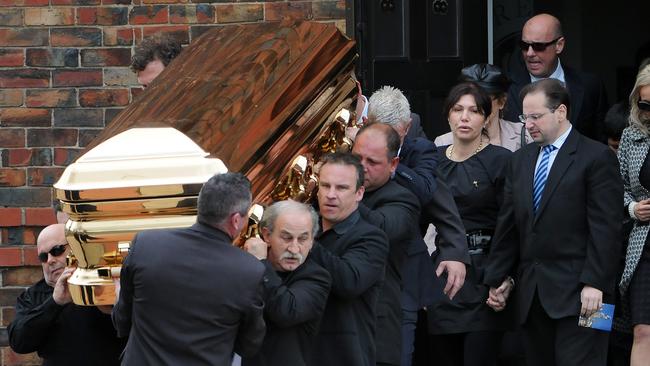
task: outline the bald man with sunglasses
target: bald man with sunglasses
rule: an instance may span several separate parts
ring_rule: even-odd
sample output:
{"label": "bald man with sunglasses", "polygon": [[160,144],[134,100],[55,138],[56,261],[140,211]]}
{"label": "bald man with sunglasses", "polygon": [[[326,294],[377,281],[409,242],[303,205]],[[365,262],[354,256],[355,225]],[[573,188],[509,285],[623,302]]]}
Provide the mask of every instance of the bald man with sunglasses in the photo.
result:
{"label": "bald man with sunglasses", "polygon": [[510,87],[505,112],[505,120],[518,121],[517,117],[523,113],[522,108],[523,98],[520,94],[524,86],[541,79],[552,78],[561,81],[568,90],[572,105],[569,118],[573,126],[582,134],[592,139],[605,143],[606,139],[604,132],[604,118],[608,108],[607,96],[602,80],[596,75],[574,69],[561,62],[560,57],[565,47],[566,42],[560,21],[555,17],[549,14],[538,14],[527,21],[523,27],[519,46],[523,63],[526,67],[519,70],[509,70],[509,77],[513,82]]}
{"label": "bald man with sunglasses", "polygon": [[118,338],[110,318],[110,309],[93,307],[74,306],[66,283],[74,268],[66,268],[66,257],[70,250],[65,237],[65,229],[63,224],[54,224],[43,229],[37,239],[38,257],[42,266],[44,278],[29,288],[18,297],[15,318],[8,328],[9,342],[12,349],[18,353],[26,353],[37,352],[43,360],[43,365],[119,365],[119,357],[126,342]]}

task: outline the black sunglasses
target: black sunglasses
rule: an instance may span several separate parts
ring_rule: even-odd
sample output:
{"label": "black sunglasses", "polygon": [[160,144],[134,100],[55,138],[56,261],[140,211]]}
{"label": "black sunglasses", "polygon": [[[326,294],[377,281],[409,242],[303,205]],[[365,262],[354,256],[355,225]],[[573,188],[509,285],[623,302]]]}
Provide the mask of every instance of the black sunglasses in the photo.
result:
{"label": "black sunglasses", "polygon": [[557,42],[562,36],[559,37],[549,42],[536,42],[528,43],[522,40],[519,41],[519,46],[521,50],[525,52],[528,51],[529,47],[532,47],[535,52],[541,52],[545,50],[549,46]]}
{"label": "black sunglasses", "polygon": [[637,103],[638,108],[643,111],[648,112],[650,112],[650,101],[640,100]]}
{"label": "black sunglasses", "polygon": [[61,255],[65,252],[67,244],[63,244],[52,247],[49,252],[39,253],[38,256],[39,260],[43,263],[47,262],[48,260],[48,253],[52,255],[53,257],[57,257]]}

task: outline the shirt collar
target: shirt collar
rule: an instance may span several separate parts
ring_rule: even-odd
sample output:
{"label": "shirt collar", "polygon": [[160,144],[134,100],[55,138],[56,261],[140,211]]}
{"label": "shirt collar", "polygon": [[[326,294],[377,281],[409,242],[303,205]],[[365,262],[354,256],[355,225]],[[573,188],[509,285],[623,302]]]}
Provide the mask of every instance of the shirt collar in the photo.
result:
{"label": "shirt collar", "polygon": [[550,145],[552,145],[559,151],[562,146],[565,142],[568,137],[568,136],[572,129],[572,125],[570,124],[569,123],[569,128],[561,135]]}
{"label": "shirt collar", "polygon": [[360,216],[358,209],[350,214],[347,218],[340,222],[339,222],[332,227],[331,230],[334,230],[337,234],[342,235],[346,233],[349,230],[354,227],[359,220]]}
{"label": "shirt collar", "polygon": [[[565,77],[563,68],[562,67],[560,59],[558,57],[558,63],[555,70],[548,78],[551,78],[556,79],[560,81],[565,85],[566,85]],[[529,74],[531,81],[531,83],[534,82],[545,79],[547,78],[540,78],[536,77],[531,74]]]}

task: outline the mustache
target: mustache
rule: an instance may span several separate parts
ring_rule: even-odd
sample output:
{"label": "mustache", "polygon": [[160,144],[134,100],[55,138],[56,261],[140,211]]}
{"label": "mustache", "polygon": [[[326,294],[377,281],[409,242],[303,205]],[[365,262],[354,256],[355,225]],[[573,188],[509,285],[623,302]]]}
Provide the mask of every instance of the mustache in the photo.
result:
{"label": "mustache", "polygon": [[280,260],[289,259],[293,259],[298,260],[301,265],[304,261],[304,257],[302,254],[298,253],[291,253],[287,251],[286,251],[281,255]]}

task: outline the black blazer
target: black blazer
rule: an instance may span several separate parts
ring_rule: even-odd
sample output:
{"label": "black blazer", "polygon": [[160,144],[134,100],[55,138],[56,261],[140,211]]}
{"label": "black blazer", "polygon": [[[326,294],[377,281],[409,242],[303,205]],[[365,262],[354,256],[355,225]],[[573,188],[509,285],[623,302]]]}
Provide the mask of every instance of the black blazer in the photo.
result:
{"label": "black blazer", "polygon": [[390,247],[386,268],[384,284],[381,290],[378,308],[377,331],[377,363],[399,364],[401,352],[400,344],[402,311],[401,300],[402,295],[403,273],[410,247],[418,243],[423,244],[418,226],[419,214],[419,202],[417,196],[391,179],[386,184],[374,191],[370,192],[366,191],[359,207],[359,211],[364,219],[384,231],[388,238]]}
{"label": "black blazer", "polygon": [[233,351],[245,357],[254,354],[262,344],[265,328],[262,311],[262,285],[264,266],[255,257],[233,246],[230,238],[223,231],[198,223],[191,227],[182,229],[145,231],[136,235],[121,271],[121,288],[119,300],[113,310],[113,322],[120,336],[130,336],[123,357],[123,365],[230,365]]}
{"label": "black blazer", "polygon": [[308,256],[305,262],[292,272],[276,272],[266,260],[261,261],[266,267],[264,287],[264,299],[265,303],[264,314],[267,330],[261,350],[255,356],[242,359],[242,366],[284,366],[289,365],[306,366],[312,353],[313,344],[327,300],[331,284],[331,278],[328,272]]}
{"label": "black blazer", "polygon": [[[570,96],[569,119],[574,127],[583,135],[598,141],[606,143],[606,137],[604,133],[604,119],[608,109],[608,102],[605,88],[601,79],[593,74],[576,70],[562,64],[565,75],[566,85]],[[530,83],[530,77],[527,71],[509,75],[513,81],[508,92],[507,104],[505,110],[505,120],[518,121],[518,116],[523,113],[522,108],[522,100],[520,93],[524,86]]]}
{"label": "black blazer", "polygon": [[375,328],[377,313],[376,309],[379,292],[383,279],[388,251],[388,240],[383,231],[368,223],[355,211],[346,219],[318,236],[310,254],[311,258],[327,270],[332,278],[332,287],[322,319],[319,333],[315,342],[311,365],[320,366],[344,365],[349,366],[375,366]]}
{"label": "black blazer", "polygon": [[559,151],[549,173],[538,214],[534,216],[532,195],[534,171],[540,148],[537,144],[530,144],[515,152],[507,173],[504,191],[504,201],[493,239],[489,262],[484,283],[496,288],[516,268],[516,296],[520,323],[525,321],[536,290],[546,313],[553,319],[579,315],[580,306],[580,293],[584,285],[593,286],[608,295],[613,294],[621,234],[623,191],[617,158],[608,147],[583,136],[573,128]]}

